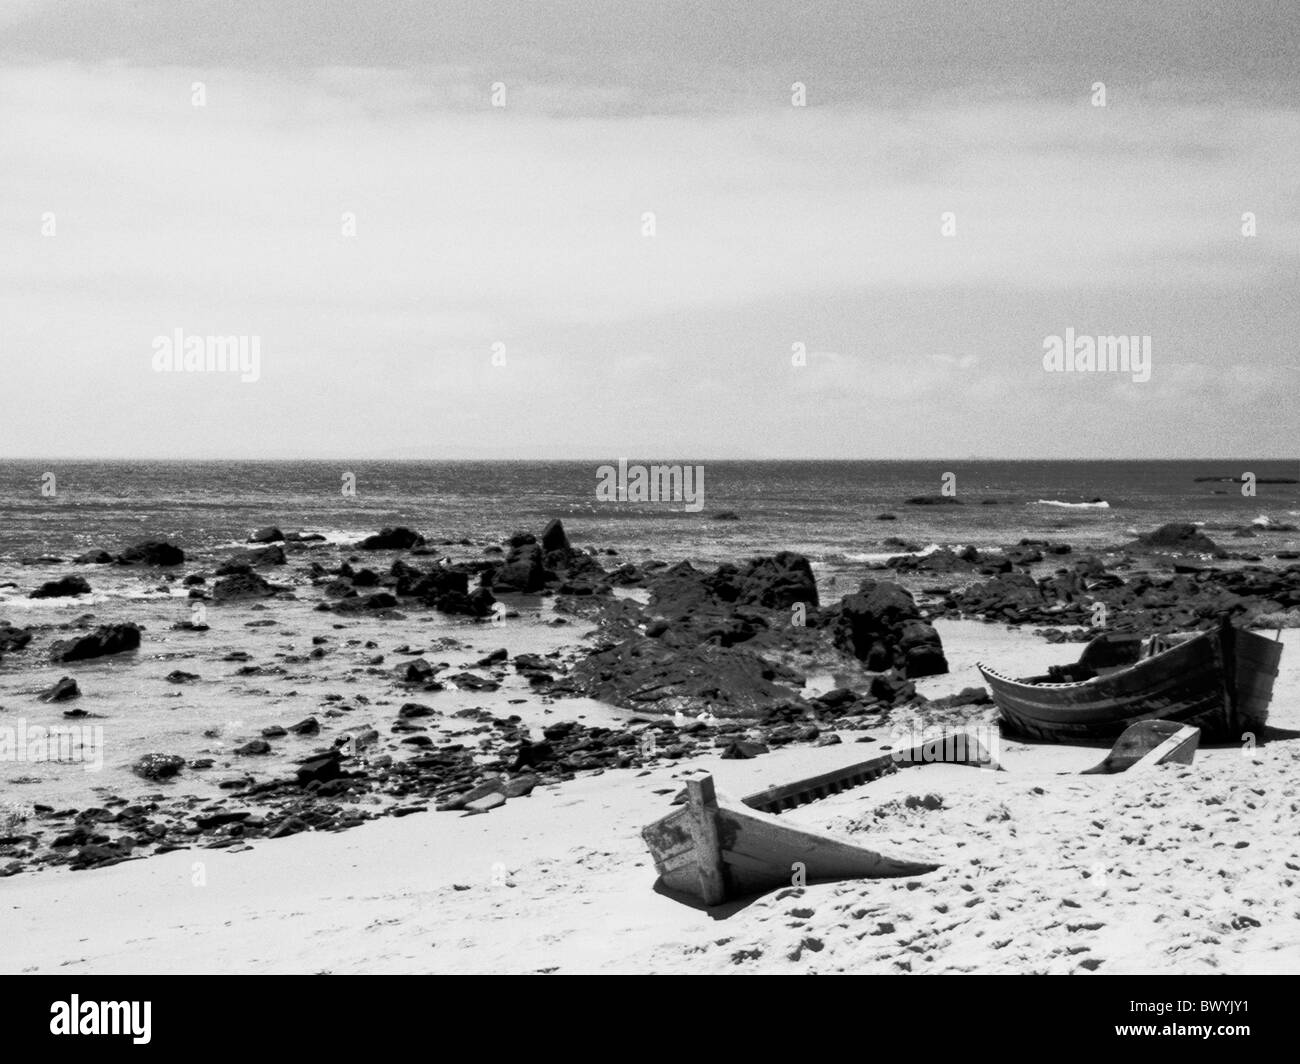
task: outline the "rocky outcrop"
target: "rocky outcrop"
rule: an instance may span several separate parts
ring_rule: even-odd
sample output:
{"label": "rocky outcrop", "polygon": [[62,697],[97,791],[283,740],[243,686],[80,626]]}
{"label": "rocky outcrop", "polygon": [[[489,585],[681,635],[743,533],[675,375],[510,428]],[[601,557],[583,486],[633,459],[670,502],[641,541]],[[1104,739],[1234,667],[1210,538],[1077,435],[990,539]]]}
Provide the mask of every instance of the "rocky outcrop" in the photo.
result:
{"label": "rocky outcrop", "polygon": [[436,600],[435,608],[440,612],[452,615],[461,615],[482,618],[489,616],[492,612],[497,600],[487,588],[480,587],[468,594],[456,591],[446,592]]}
{"label": "rocky outcrop", "polygon": [[496,592],[534,593],[544,589],[546,572],[543,562],[543,548],[534,542],[530,542],[511,547],[502,565],[491,573],[490,588]]}
{"label": "rocky outcrop", "polygon": [[680,711],[694,716],[710,709],[717,717],[761,717],[776,703],[796,702],[803,678],[788,668],[778,666],[740,648],[716,646],[670,647],[655,639],[634,637],[594,654],[575,666],[570,679],[583,693],[618,706],[669,715]]}
{"label": "rocky outcrop", "polygon": [[1280,569],[1257,566],[1221,569],[1175,558],[1170,575],[1168,562],[1164,571],[1129,573],[1127,579],[1107,569],[1098,557],[1085,554],[1068,567],[1036,580],[1026,573],[1007,573],[946,595],[944,609],[955,614],[982,617],[989,621],[1116,628],[1120,630],[1169,631],[1209,627],[1225,614],[1244,624],[1300,604],[1300,567]]}
{"label": "rocky outcrop", "polygon": [[[793,552],[782,552],[774,556],[751,559],[742,566],[723,564],[711,574],[705,573],[684,562],[657,571],[645,577],[645,583],[650,588],[650,610],[675,622],[685,619],[711,617],[706,623],[713,624],[718,615],[745,618],[744,607],[784,611],[799,603],[814,610],[820,605],[815,579],[806,558]],[[762,614],[748,614],[752,619]]]}
{"label": "rocky outcrop", "polygon": [[938,634],[922,617],[911,595],[896,583],[863,581],[858,593],[843,598],[833,632],[833,640],[864,663],[868,670],[883,672],[893,669],[901,676],[909,679],[946,673],[948,666]]}
{"label": "rocky outcrop", "polygon": [[610,630],[611,642],[579,663],[558,686],[623,706],[661,713],[713,711],[718,716],[760,717],[776,705],[806,706],[797,693],[803,682],[798,672],[765,656],[768,647],[758,645],[758,637],[771,636],[772,647],[800,639],[802,621],[795,622],[793,606],[802,606],[801,617],[815,620],[819,602],[815,580],[806,558],[786,551],[774,556],[755,558],[742,565],[722,565],[710,574],[684,562],[671,566],[646,564],[644,578],[651,595],[645,610],[626,600],[609,603],[600,613]]}
{"label": "rocky outcrop", "polygon": [[403,597],[415,597],[425,600],[427,604],[434,605],[444,595],[451,593],[467,594],[470,574],[466,570],[440,565],[426,572],[398,561],[394,566],[391,574],[395,579],[394,593]]}
{"label": "rocky outcrop", "polygon": [[541,545],[543,552],[548,553],[555,551],[568,551],[572,549],[568,538],[560,519],[556,518],[551,520],[543,531],[541,539]]}

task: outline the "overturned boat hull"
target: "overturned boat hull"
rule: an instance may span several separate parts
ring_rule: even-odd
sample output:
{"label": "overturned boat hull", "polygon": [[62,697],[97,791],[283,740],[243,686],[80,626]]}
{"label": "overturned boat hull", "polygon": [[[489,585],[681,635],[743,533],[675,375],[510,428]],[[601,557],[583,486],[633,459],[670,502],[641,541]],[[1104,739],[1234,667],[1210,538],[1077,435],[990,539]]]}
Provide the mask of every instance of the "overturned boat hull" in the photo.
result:
{"label": "overturned boat hull", "polygon": [[1086,770],[1082,774],[1116,774],[1131,770],[1138,771],[1164,763],[1192,765],[1201,734],[1198,728],[1165,720],[1144,720],[1129,726],[1119,738],[1106,758],[1099,764]]}
{"label": "overturned boat hull", "polygon": [[1131,724],[1144,720],[1163,720],[1199,728],[1207,742],[1241,742],[1246,735],[1256,735],[1265,724],[1282,648],[1280,643],[1224,623],[1214,631],[1144,641],[1136,636],[1102,636],[1088,644],[1078,662],[1055,671],[1055,675],[1014,680],[981,662],[978,666],[1001,713],[1005,731],[1032,740],[1060,742],[1110,742]]}

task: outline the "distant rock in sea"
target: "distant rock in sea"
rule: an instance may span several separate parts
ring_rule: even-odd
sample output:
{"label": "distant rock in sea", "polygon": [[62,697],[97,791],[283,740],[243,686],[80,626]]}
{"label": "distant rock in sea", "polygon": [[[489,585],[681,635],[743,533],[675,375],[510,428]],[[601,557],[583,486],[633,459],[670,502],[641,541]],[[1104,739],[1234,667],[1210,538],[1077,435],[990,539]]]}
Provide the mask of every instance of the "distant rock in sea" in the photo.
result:
{"label": "distant rock in sea", "polygon": [[70,677],[62,677],[59,681],[39,696],[39,701],[53,703],[68,701],[80,697],[81,693],[76,680]]}
{"label": "distant rock in sea", "polygon": [[267,526],[254,531],[248,538],[248,542],[255,543],[270,543],[285,540],[285,536],[279,528],[275,526]]}
{"label": "distant rock in sea", "polygon": [[69,662],[132,651],[138,648],[141,642],[141,629],[133,624],[119,624],[99,627],[93,632],[72,640],[56,642],[51,648],[52,661]]}
{"label": "distant rock in sea", "polygon": [[1168,523],[1149,533],[1139,534],[1138,542],[1144,546],[1162,549],[1171,549],[1183,552],[1214,553],[1219,550],[1217,544],[1192,524],[1184,523]]}
{"label": "distant rock in sea", "polygon": [[31,592],[29,597],[36,599],[73,596],[91,593],[91,587],[83,577],[73,575],[64,577],[56,581],[49,581]]}
{"label": "distant rock in sea", "polygon": [[365,538],[357,544],[358,549],[371,550],[408,550],[414,547],[423,546],[426,542],[425,537],[408,528],[400,527],[385,527],[378,533]]}
{"label": "distant rock in sea", "polygon": [[127,548],[116,559],[118,563],[123,565],[140,564],[152,566],[172,566],[182,564],[186,558],[183,550],[165,541],[148,540]]}

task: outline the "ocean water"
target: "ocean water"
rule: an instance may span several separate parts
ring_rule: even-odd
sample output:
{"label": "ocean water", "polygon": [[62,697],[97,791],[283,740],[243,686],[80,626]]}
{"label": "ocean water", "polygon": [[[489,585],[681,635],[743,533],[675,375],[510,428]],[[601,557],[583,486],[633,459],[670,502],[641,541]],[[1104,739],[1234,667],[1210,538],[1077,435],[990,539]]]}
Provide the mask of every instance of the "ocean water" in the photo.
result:
{"label": "ocean water", "polygon": [[[895,536],[924,545],[934,542],[993,546],[1031,536],[1098,545],[1125,541],[1133,532],[1176,520],[1230,527],[1257,521],[1300,524],[1300,484],[1258,484],[1255,497],[1245,497],[1237,483],[1197,482],[1198,477],[1300,478],[1300,460],[1224,460],[1106,462],[758,461],[696,462],[703,467],[703,509],[691,513],[682,502],[603,502],[597,496],[598,462],[363,462],[348,466],[317,462],[9,462],[0,464],[0,564],[40,553],[67,556],[95,547],[114,551],[145,536],[162,537],[196,553],[243,541],[252,528],[272,523],[288,530],[318,531],[342,543],[392,523],[412,526],[434,541],[504,537],[517,530],[539,531],[550,517],[562,517],[574,544],[614,548],[624,555],[712,563],[779,549],[799,550],[815,562],[864,561],[890,550],[883,541]],[[1236,540],[1258,552],[1294,547],[1300,540],[1294,533],[1269,533],[1261,523],[1259,540]],[[908,506],[908,497],[939,494],[945,473],[953,474],[958,506]],[[343,494],[345,473],[355,476],[355,495]],[[734,510],[740,521],[718,521],[712,515]],[[1105,508],[1072,505],[1097,498],[1107,501]],[[898,515],[895,521],[876,520],[884,511]],[[54,494],[41,493],[52,473]]]}
{"label": "ocean water", "polygon": [[[500,645],[513,653],[549,653],[581,639],[581,626],[552,627],[554,600],[522,597],[517,615],[501,628],[420,609],[399,620],[315,612],[320,595],[304,571],[309,559],[337,565],[335,549],[298,553],[270,578],[291,585],[297,597],[208,608],[206,634],[176,629],[192,608],[179,574],[206,570],[259,525],[320,532],[341,545],[392,523],[413,526],[432,540],[472,541],[447,550],[455,558],[479,557],[483,544],[561,516],[575,544],[616,549],[622,558],[690,559],[704,566],[786,548],[801,551],[813,562],[824,602],[852,589],[869,561],[898,552],[885,539],[992,546],[1030,536],[1086,544],[1114,544],[1171,519],[1232,528],[1264,517],[1275,523],[1300,523],[1300,485],[1259,485],[1257,497],[1245,498],[1235,484],[1195,482],[1197,477],[1254,472],[1259,478],[1294,477],[1300,463],[1242,461],[1206,463],[1054,463],[704,462],[704,508],[692,513],[681,503],[602,502],[596,497],[597,463],[373,462],[351,466],[294,462],[230,463],[29,462],[0,464],[0,619],[39,628],[32,647],[0,661],[0,728],[61,721],[64,706],[38,703],[37,696],[65,674],[78,678],[86,724],[102,730],[102,766],[92,773],[76,762],[0,759],[0,802],[43,802],[63,807],[160,790],[132,775],[131,764],[147,751],[215,760],[211,771],[188,771],[162,789],[218,797],[221,780],[244,771],[287,773],[294,759],[349,728],[389,730],[394,706],[409,696],[393,688],[391,668],[418,653],[453,675]],[[501,692],[445,691],[438,695],[437,740],[450,741],[464,725],[453,713],[476,705],[502,715],[519,712],[530,726],[577,717],[599,724],[614,710],[580,699],[552,707],[536,698],[523,677],[508,669]],[[52,663],[47,650],[62,626],[90,613],[97,624],[131,621],[146,630],[140,653],[70,665]],[[184,567],[166,575],[143,568],[21,561],[49,554],[66,560],[92,547],[113,551],[146,537],[167,538],[191,554]],[[282,738],[254,767],[231,752],[272,724],[287,727],[310,713],[323,720],[324,739]],[[1216,536],[1230,548],[1263,555],[1300,544],[1300,535],[1262,529],[1256,539]],[[31,600],[30,589],[72,571],[86,575],[93,589],[87,596]],[[959,506],[913,506],[907,497],[938,494],[944,473],[954,473]],[[263,671],[249,676],[226,655],[241,650]],[[316,635],[327,636],[329,653],[321,660],[308,658]],[[964,686],[979,680],[969,667],[941,681]],[[1097,497],[1107,500],[1107,508],[1048,505],[1040,499],[1070,504]],[[177,668],[200,676],[181,687],[166,679]],[[342,494],[344,472],[355,475],[356,496]],[[720,522],[712,515],[727,509],[740,519]],[[55,494],[41,494],[50,473]]]}

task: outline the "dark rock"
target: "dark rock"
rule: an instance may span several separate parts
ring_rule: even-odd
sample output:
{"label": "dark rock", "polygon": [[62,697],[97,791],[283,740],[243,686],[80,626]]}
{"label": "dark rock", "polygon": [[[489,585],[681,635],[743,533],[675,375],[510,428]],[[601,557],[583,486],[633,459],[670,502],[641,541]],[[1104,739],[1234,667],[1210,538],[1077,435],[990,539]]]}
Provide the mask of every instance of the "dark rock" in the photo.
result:
{"label": "dark rock", "polygon": [[638,634],[616,645],[596,652],[576,664],[566,680],[576,691],[619,706],[667,714],[681,711],[695,716],[707,708],[720,717],[758,717],[774,704],[798,699],[795,692],[804,679],[792,670],[739,647],[724,647],[712,644],[666,645],[662,640],[650,639]]}
{"label": "dark rock", "polygon": [[336,612],[350,613],[354,612],[386,610],[396,607],[398,603],[396,598],[388,592],[379,592],[366,596],[357,596],[341,599],[333,607]]}
{"label": "dark rock", "polygon": [[543,552],[548,553],[555,551],[569,551],[571,548],[569,540],[560,519],[556,518],[550,521],[542,533],[541,544]]}
{"label": "dark rock", "polygon": [[524,768],[540,766],[553,759],[555,755],[554,747],[550,741],[534,743],[525,738],[521,740],[511,767],[511,772],[516,772]]}
{"label": "dark rock", "polygon": [[461,672],[448,678],[462,690],[479,691],[494,691],[499,689],[500,685],[497,681],[481,677],[469,672]]}
{"label": "dark rock", "polygon": [[0,652],[20,650],[26,647],[30,642],[33,636],[33,630],[15,627],[7,620],[0,620]]}
{"label": "dark rock", "polygon": [[493,665],[506,662],[509,656],[507,648],[498,648],[475,663],[477,667],[489,667]]}
{"label": "dark rock", "polygon": [[915,496],[907,499],[906,503],[910,505],[963,505],[962,501],[953,496],[949,496],[941,495],[927,495]]}
{"label": "dark rock", "polygon": [[276,823],[267,833],[267,838],[280,838],[310,830],[309,825],[299,817],[289,816]]}
{"label": "dark rock", "polygon": [[396,670],[399,682],[411,684],[426,684],[435,682],[436,668],[423,658],[418,658],[413,661],[398,666]]}
{"label": "dark rock", "polygon": [[480,618],[491,615],[498,599],[486,588],[480,587],[467,595],[456,592],[449,592],[437,600],[436,609],[441,613],[466,615]]}
{"label": "dark rock", "polygon": [[721,521],[739,521],[740,517],[735,511],[729,510],[724,510],[713,513],[710,519]]}
{"label": "dark rock", "polygon": [[341,767],[341,756],[336,750],[328,753],[309,758],[300,763],[296,770],[297,783],[302,786],[315,782],[321,783],[339,778],[343,775]]}
{"label": "dark rock", "polygon": [[114,560],[114,556],[109,552],[101,549],[89,551],[80,555],[73,559],[74,564],[111,564]]}
{"label": "dark rock", "polygon": [[252,756],[265,755],[271,753],[271,747],[269,743],[262,739],[254,739],[240,747],[237,747],[234,751],[235,754],[241,756]]}
{"label": "dark rock", "polygon": [[186,558],[182,549],[164,541],[148,540],[126,548],[117,558],[118,564],[140,564],[165,567],[182,564]]}
{"label": "dark rock", "polygon": [[806,557],[793,552],[783,551],[774,556],[751,559],[736,575],[734,582],[738,590],[735,601],[742,604],[751,604],[773,609],[786,609],[799,602],[815,608],[819,604],[816,581]]}
{"label": "dark rock", "polygon": [[131,848],[120,843],[103,843],[83,846],[68,864],[71,870],[80,870],[91,867],[99,867],[117,863],[130,856]]}
{"label": "dark rock", "polygon": [[185,765],[185,760],[181,756],[156,753],[150,753],[142,756],[132,765],[132,771],[137,775],[148,780],[158,780],[170,778],[176,775]]}
{"label": "dark rock", "polygon": [[71,640],[56,642],[51,648],[52,661],[69,662],[122,653],[137,649],[141,642],[140,628],[133,624],[100,626],[93,632]]}
{"label": "dark rock", "polygon": [[535,593],[543,589],[545,582],[542,548],[534,542],[512,548],[502,565],[491,574],[491,588],[497,592]]}
{"label": "dark rock", "polygon": [[833,636],[835,644],[853,653],[871,671],[896,669],[911,678],[948,672],[948,668],[938,633],[922,619],[911,595],[899,585],[887,582],[864,581],[859,593],[845,597],[841,604]]}
{"label": "dark rock", "polygon": [[1217,545],[1194,525],[1185,523],[1167,523],[1152,532],[1138,535],[1138,542],[1146,546],[1161,549],[1173,549],[1186,552],[1215,553],[1218,549]]}
{"label": "dark rock", "polygon": [[422,572],[410,566],[403,565],[400,571],[395,564],[393,574],[397,580],[395,590],[398,595],[419,597],[434,603],[444,595],[455,593],[468,595],[468,579],[470,574],[465,570],[439,565],[427,572]]}
{"label": "dark rock", "polygon": [[224,577],[216,581],[211,592],[215,601],[229,601],[252,598],[264,598],[275,594],[276,588],[259,575],[250,571],[240,571]]}
{"label": "dark rock", "polygon": [[406,550],[424,545],[426,541],[424,537],[408,528],[400,527],[385,527],[378,533],[365,538],[356,546],[360,549],[369,550]]}
{"label": "dark rock", "polygon": [[989,704],[991,700],[987,689],[980,687],[967,687],[952,695],[932,700],[927,704],[927,709],[946,709],[960,706]]}
{"label": "dark rock", "polygon": [[747,740],[740,740],[729,743],[725,748],[720,758],[726,760],[735,759],[750,759],[769,752],[769,748],[763,743]]}
{"label": "dark rock", "polygon": [[890,568],[930,572],[965,572],[974,569],[979,556],[977,551],[972,556],[966,552],[958,553],[946,548],[921,555],[901,555],[889,558],[885,564]]}
{"label": "dark rock", "polygon": [[305,736],[314,736],[320,732],[320,727],[319,723],[315,717],[309,717],[289,727],[289,731],[294,734]]}
{"label": "dark rock", "polygon": [[201,678],[198,675],[180,670],[175,670],[164,677],[169,682],[175,684],[182,684],[197,681]]}
{"label": "dark rock", "polygon": [[888,705],[898,702],[906,701],[915,695],[915,685],[894,672],[890,672],[873,677],[869,690],[870,696]]}
{"label": "dark rock", "polygon": [[196,816],[195,821],[196,826],[203,830],[207,831],[230,824],[243,822],[251,816],[250,811],[222,811]]}
{"label": "dark rock", "polygon": [[267,526],[254,531],[248,538],[248,542],[257,543],[271,543],[285,540],[285,536],[279,528],[275,526]]}
{"label": "dark rock", "polygon": [[63,677],[49,689],[39,696],[40,701],[50,703],[68,701],[80,697],[81,692],[75,679],[68,677]]}
{"label": "dark rock", "polygon": [[91,587],[83,577],[70,575],[55,581],[49,581],[30,593],[29,597],[37,599],[72,596],[91,593]]}

